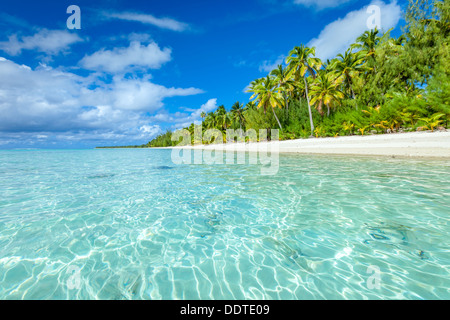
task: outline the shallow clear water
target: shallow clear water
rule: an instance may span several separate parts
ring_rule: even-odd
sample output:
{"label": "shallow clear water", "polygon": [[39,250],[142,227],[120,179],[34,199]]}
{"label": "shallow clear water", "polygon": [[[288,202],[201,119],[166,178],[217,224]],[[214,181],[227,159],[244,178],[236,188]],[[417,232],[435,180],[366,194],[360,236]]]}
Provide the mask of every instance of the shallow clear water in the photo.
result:
{"label": "shallow clear water", "polygon": [[260,167],[247,165],[173,165],[168,150],[24,151],[0,151],[0,299],[367,299],[450,299],[450,269],[450,164],[445,161],[313,156],[281,156],[279,173],[274,176],[260,176]]}

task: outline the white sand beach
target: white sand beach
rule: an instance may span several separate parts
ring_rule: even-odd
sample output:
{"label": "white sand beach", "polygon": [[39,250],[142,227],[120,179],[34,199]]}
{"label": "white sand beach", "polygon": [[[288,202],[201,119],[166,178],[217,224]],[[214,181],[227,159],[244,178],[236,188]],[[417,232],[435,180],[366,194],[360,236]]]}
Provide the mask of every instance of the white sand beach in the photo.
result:
{"label": "white sand beach", "polygon": [[181,147],[176,148],[200,149],[209,150],[240,151],[257,151],[261,148],[269,148],[270,152],[305,154],[325,154],[348,155],[387,156],[413,157],[450,158],[450,130],[445,131],[400,133],[360,136],[349,136],[333,138],[317,138],[272,142],[248,143],[237,143],[217,145],[212,145]]}

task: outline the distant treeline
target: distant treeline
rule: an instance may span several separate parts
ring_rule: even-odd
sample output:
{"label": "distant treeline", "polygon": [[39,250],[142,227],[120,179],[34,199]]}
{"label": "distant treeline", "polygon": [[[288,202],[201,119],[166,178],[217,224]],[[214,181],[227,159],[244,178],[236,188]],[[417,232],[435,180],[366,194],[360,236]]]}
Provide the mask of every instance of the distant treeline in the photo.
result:
{"label": "distant treeline", "polygon": [[100,147],[96,147],[96,149],[121,149],[138,148],[147,148],[147,146],[146,145],[143,145],[139,146],[113,146],[107,147],[109,146]]}

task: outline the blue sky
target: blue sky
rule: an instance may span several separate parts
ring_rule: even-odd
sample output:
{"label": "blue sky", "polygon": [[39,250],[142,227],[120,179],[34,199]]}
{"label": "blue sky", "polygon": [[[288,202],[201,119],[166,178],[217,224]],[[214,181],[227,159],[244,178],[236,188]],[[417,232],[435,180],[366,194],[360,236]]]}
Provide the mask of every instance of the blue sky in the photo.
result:
{"label": "blue sky", "polygon": [[[363,1],[347,0],[245,0],[138,1],[132,0],[96,1],[28,1],[18,0],[3,4],[0,10],[0,148],[90,148],[101,145],[126,145],[143,144],[167,129],[177,129],[199,120],[201,111],[211,111],[223,103],[228,110],[235,101],[247,102],[250,96],[243,91],[252,80],[266,75],[270,70],[283,61],[292,47],[303,44],[316,47],[316,54],[323,59],[331,58],[342,51],[367,29],[367,6],[376,5],[380,8],[382,29],[394,28],[393,36],[399,34],[406,2],[402,1],[378,0]],[[81,30],[68,30],[66,22],[70,15],[66,11],[69,5],[78,5],[81,10]]]}

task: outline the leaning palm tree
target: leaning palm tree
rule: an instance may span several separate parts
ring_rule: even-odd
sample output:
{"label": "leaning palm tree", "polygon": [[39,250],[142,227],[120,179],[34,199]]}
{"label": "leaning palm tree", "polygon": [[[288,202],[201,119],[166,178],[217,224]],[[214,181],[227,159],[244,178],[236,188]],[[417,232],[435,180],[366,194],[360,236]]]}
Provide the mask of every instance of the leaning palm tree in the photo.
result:
{"label": "leaning palm tree", "polygon": [[355,93],[353,87],[353,78],[365,70],[365,53],[361,51],[354,53],[352,53],[351,49],[348,49],[343,56],[342,54],[337,54],[337,59],[332,62],[330,66],[330,70],[337,72],[344,80],[347,87],[351,93],[353,99],[356,99]]}
{"label": "leaning palm tree", "polygon": [[253,88],[254,88],[262,84],[265,80],[265,78],[260,78],[255,80],[254,80],[248,85],[246,93],[247,92],[253,92]]}
{"label": "leaning palm tree", "polygon": [[309,48],[302,45],[291,50],[287,59],[288,66],[290,71],[289,75],[293,75],[296,81],[302,81],[300,80],[302,77],[305,85],[306,96],[308,104],[308,108],[311,128],[311,136],[313,136],[314,130],[314,125],[312,116],[311,107],[308,90],[307,74],[311,74],[314,79],[316,71],[321,67],[321,63],[320,59],[314,57],[315,53],[315,48]]}
{"label": "leaning palm tree", "polygon": [[271,107],[274,115],[281,130],[282,128],[281,124],[276,114],[275,109],[276,107],[283,108],[283,98],[279,90],[273,77],[267,76],[263,81],[254,86],[246,92],[252,92],[254,93],[250,99],[256,99],[258,102],[258,109],[262,107],[264,110],[264,114],[266,114],[267,108]]}
{"label": "leaning palm tree", "polygon": [[341,100],[344,99],[344,95],[339,89],[340,82],[339,78],[336,78],[335,74],[330,72],[326,72],[325,70],[321,70],[311,86],[310,92],[311,96],[311,104],[316,105],[317,103],[317,110],[323,117],[324,113],[322,107],[324,103],[328,108],[327,116],[331,115],[330,114],[330,107],[337,103]]}

